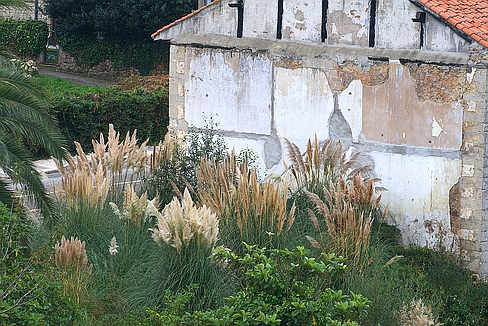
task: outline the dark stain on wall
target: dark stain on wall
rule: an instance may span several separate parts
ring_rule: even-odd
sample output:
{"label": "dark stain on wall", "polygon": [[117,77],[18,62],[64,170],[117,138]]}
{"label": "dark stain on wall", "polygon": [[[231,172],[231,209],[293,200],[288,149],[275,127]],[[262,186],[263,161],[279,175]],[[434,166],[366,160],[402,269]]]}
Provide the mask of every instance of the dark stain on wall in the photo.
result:
{"label": "dark stain on wall", "polygon": [[456,235],[459,235],[460,227],[460,202],[461,196],[459,184],[459,180],[457,183],[453,185],[449,192],[449,202],[450,216],[450,220],[451,232]]}

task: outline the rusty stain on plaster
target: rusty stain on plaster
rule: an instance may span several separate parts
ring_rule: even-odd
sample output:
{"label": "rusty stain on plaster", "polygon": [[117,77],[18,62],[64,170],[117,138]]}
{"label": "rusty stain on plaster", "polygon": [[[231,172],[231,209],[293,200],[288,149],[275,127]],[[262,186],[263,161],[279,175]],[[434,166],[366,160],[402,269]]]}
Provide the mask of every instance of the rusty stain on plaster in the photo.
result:
{"label": "rusty stain on plaster", "polygon": [[284,58],[280,58],[275,62],[274,66],[284,68],[290,69],[295,70],[293,69],[303,68],[303,61],[298,59]]}

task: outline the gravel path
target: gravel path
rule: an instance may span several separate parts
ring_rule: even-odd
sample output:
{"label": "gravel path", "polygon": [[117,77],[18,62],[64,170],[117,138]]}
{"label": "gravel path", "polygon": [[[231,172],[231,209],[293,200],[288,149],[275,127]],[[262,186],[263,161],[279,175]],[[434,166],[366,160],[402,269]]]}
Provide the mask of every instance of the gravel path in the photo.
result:
{"label": "gravel path", "polygon": [[42,65],[39,68],[39,74],[54,77],[58,77],[73,83],[73,84],[84,85],[96,86],[98,85],[104,87],[110,86],[115,84],[116,82],[114,81],[93,77],[86,76],[86,75],[56,70],[55,67]]}

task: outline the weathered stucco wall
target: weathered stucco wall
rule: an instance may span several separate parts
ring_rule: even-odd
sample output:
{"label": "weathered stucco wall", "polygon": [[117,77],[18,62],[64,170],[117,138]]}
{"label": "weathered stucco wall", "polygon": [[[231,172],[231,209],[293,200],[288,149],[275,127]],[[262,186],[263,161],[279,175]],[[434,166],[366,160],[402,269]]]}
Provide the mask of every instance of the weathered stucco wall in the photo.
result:
{"label": "weathered stucco wall", "polygon": [[[307,140],[316,134],[320,140],[338,139],[351,151],[361,151],[363,161],[371,164],[382,185],[388,189],[383,195],[383,204],[388,204],[393,223],[401,230],[404,244],[413,243],[433,247],[439,245],[462,253],[468,267],[479,271],[482,265],[482,245],[487,231],[481,232],[484,217],[481,193],[483,179],[478,176],[485,170],[482,130],[486,112],[486,68],[468,66],[468,55],[437,53],[423,56],[427,61],[419,61],[416,52],[375,49],[354,50],[327,46],[302,45],[292,49],[277,41],[218,39],[195,36],[175,40],[171,50],[170,82],[171,128],[183,132],[190,126],[205,128],[205,116],[213,116],[229,144],[238,150],[248,147],[260,156],[261,171],[280,171],[285,154],[283,141],[285,137],[304,149]],[[222,48],[212,43],[208,47],[194,46],[196,39],[225,44]]]}
{"label": "weathered stucco wall", "polygon": [[304,41],[310,41],[318,43],[321,43],[322,13],[321,1],[313,1],[304,0],[300,1],[284,1],[283,6],[283,22],[282,27],[283,39],[290,39]]}
{"label": "weathered stucco wall", "polygon": [[[369,47],[371,37],[375,47],[387,49],[419,49],[423,37],[423,50],[434,51],[467,52],[470,44],[458,35],[435,17],[427,13],[421,37],[421,23],[411,20],[422,10],[408,0],[378,0],[374,16],[370,0],[347,1],[339,0],[330,0],[326,2],[327,8],[324,18],[322,14],[323,1],[295,0],[283,0],[283,10],[280,16],[278,1],[244,0],[242,36],[273,40],[277,38],[278,27],[284,40],[311,42],[318,44],[322,43],[322,26],[326,31],[325,44],[337,44],[364,47]],[[238,0],[221,0],[206,7],[190,17],[171,24],[171,28],[160,31],[154,39],[169,40],[184,34],[207,34],[237,36],[238,8],[228,6]],[[369,31],[372,25],[375,31]],[[373,18],[374,24],[370,25]]]}
{"label": "weathered stucco wall", "polygon": [[[283,139],[287,138],[304,150],[306,141],[316,134],[321,141],[328,139],[340,140],[350,152],[361,151],[361,162],[370,164],[384,187],[383,202],[389,205],[391,220],[401,231],[404,244],[413,243],[432,247],[440,245],[460,253],[466,266],[488,276],[488,172],[487,81],[488,54],[486,50],[466,40],[427,12],[425,22],[412,21],[421,10],[408,0],[378,0],[375,16],[369,0],[350,1],[329,0],[324,24],[321,1],[289,0],[283,2],[283,15],[278,16],[278,1],[244,0],[243,38],[237,39],[237,9],[228,6],[234,0],[221,0],[188,19],[160,32],[154,39],[172,40],[170,71],[170,129],[183,135],[189,126],[206,127],[205,115],[211,116],[219,125],[228,143],[238,150],[248,147],[258,154],[261,171],[281,171],[285,152]],[[282,40],[276,39],[280,27]],[[324,26],[327,36],[322,43]]]}

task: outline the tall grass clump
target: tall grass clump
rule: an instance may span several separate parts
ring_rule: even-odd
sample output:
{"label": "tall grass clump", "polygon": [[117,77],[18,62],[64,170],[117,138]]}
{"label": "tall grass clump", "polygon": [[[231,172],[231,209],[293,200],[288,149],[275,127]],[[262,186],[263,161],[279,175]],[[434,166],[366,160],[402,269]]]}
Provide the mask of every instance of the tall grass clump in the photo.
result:
{"label": "tall grass clump", "polygon": [[287,140],[288,155],[292,163],[289,169],[295,183],[295,196],[306,196],[312,206],[303,205],[316,231],[316,236],[307,235],[307,238],[314,247],[329,252],[334,252],[350,260],[357,266],[361,266],[368,261],[371,228],[374,218],[380,214],[381,209],[380,204],[381,196],[376,193],[382,189],[374,185],[376,179],[372,177],[365,178],[361,175],[370,169],[366,166],[358,166],[356,160],[359,155],[358,151],[349,158],[343,150],[340,142],[328,141],[320,145],[316,135],[314,142],[308,141],[304,156],[295,144]]}
{"label": "tall grass clump", "polygon": [[288,192],[269,180],[261,182],[254,168],[249,170],[247,163],[238,164],[234,151],[218,163],[202,160],[200,165],[196,170],[198,192],[199,200],[213,209],[221,216],[222,244],[240,252],[239,248],[243,242],[256,244],[262,246],[281,247],[286,244],[287,234],[293,225],[295,204],[288,205]]}
{"label": "tall grass clump", "polygon": [[159,250],[153,250],[153,257],[139,270],[142,274],[139,278],[144,284],[138,282],[139,294],[144,293],[146,294],[139,296],[141,306],[153,306],[162,303],[168,290],[177,293],[192,285],[196,285],[195,294],[191,301],[190,306],[191,310],[214,307],[224,299],[222,295],[232,288],[226,290],[228,278],[218,265],[210,259],[211,255],[219,236],[219,216],[205,205],[198,207],[193,201],[189,191],[185,190],[181,201],[175,198],[159,213],[154,205],[151,210],[156,219],[156,226],[149,229],[155,244]]}
{"label": "tall grass clump", "polygon": [[79,143],[75,143],[77,152],[76,158],[68,157],[69,164],[67,168],[57,163],[62,176],[62,181],[55,189],[59,195],[64,197],[69,205],[76,207],[79,200],[87,201],[91,205],[103,205],[108,196],[113,202],[124,192],[128,184],[135,184],[146,174],[149,161],[147,153],[147,140],[140,145],[137,145],[136,130],[131,136],[128,132],[124,140],[120,142],[120,134],[114,130],[114,125],[110,124],[107,142],[101,133],[99,142],[92,140],[93,152],[87,156]]}
{"label": "tall grass clump", "polygon": [[56,266],[59,272],[59,276],[64,295],[72,298],[76,304],[82,304],[87,298],[87,287],[92,271],[93,265],[88,265],[88,259],[85,248],[85,242],[73,237],[68,240],[63,236],[61,240],[61,243],[56,246],[56,257],[55,255]]}
{"label": "tall grass clump", "polygon": [[[326,224],[326,241],[321,231],[321,238],[322,245],[315,239],[311,237],[307,237],[315,247],[327,249],[353,261],[356,266],[360,266],[368,262],[371,230],[371,226],[373,222],[374,214],[379,210],[381,196],[376,195],[373,183],[373,179],[364,180],[360,174],[356,174],[348,185],[340,174],[337,184],[331,182],[328,187],[324,187],[323,192],[325,197],[325,201],[315,194],[311,192],[306,192],[314,206],[315,204],[316,209],[325,220]],[[320,232],[321,228],[316,215],[312,209],[308,209],[310,217],[313,222],[316,229]]]}

